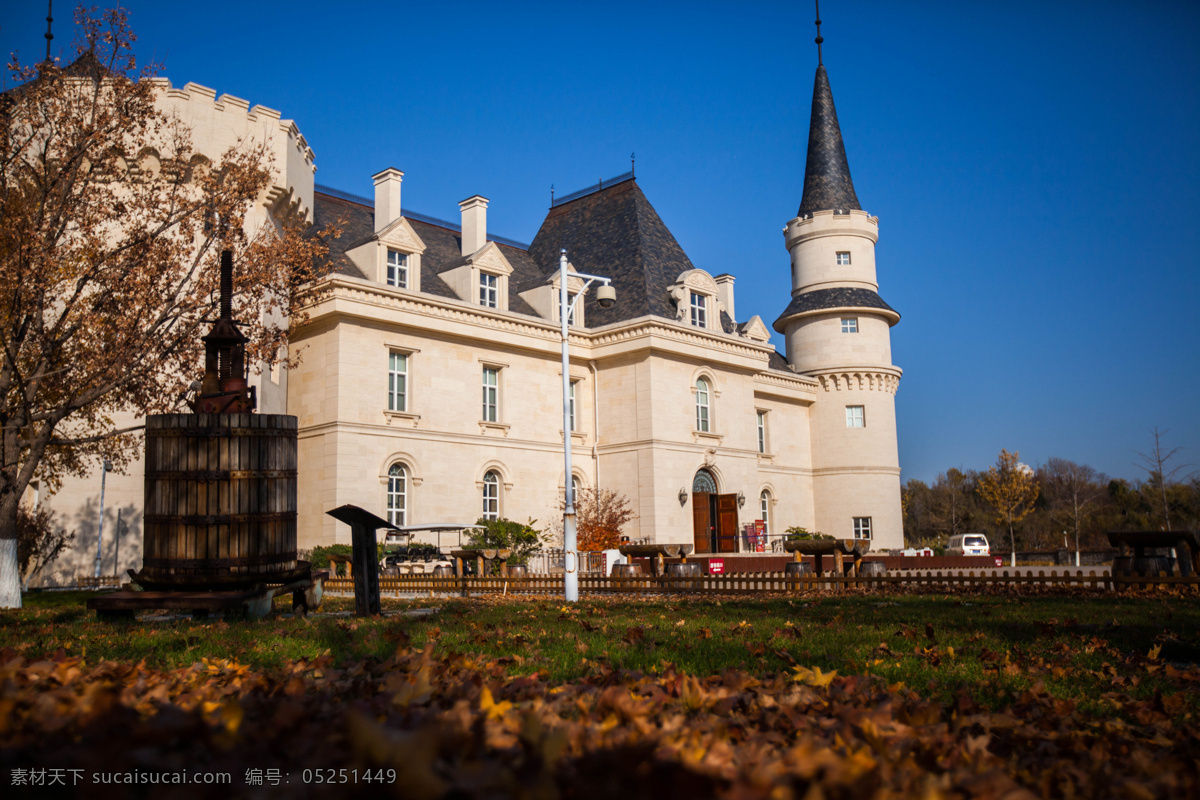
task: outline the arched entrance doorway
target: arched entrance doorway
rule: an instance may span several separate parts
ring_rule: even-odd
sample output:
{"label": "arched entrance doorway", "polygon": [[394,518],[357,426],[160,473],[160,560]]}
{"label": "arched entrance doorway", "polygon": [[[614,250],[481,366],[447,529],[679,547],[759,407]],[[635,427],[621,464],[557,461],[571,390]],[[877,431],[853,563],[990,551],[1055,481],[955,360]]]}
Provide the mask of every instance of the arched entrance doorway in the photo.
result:
{"label": "arched entrance doorway", "polygon": [[719,494],[716,477],[708,469],[702,468],[694,474],[692,490],[694,550],[697,553],[736,552],[738,523],[736,494]]}

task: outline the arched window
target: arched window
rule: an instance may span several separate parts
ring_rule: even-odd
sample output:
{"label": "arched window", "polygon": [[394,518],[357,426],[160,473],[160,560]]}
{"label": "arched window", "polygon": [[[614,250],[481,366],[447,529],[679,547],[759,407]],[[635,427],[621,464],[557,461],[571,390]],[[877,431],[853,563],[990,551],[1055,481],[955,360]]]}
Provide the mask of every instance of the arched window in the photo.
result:
{"label": "arched window", "polygon": [[387,518],[389,523],[398,527],[406,524],[407,490],[407,475],[405,467],[400,464],[394,464],[388,469],[387,492]]}
{"label": "arched window", "polygon": [[763,490],[760,496],[760,518],[764,523],[764,532],[769,535],[770,531],[770,494],[767,490]]}
{"label": "arched window", "polygon": [[572,495],[573,505],[578,505],[579,501],[580,483],[578,477],[572,476],[571,484],[572,488]]}
{"label": "arched window", "polygon": [[499,502],[500,482],[498,474],[494,471],[489,471],[484,475],[483,486],[483,518],[491,520],[499,519]]}
{"label": "arched window", "polygon": [[692,489],[693,493],[708,493],[713,494],[717,493],[717,485],[714,476],[706,469],[699,469],[694,477]]}
{"label": "arched window", "polygon": [[703,378],[698,378],[695,385],[696,393],[696,430],[700,432],[710,432],[710,389],[707,380]]}

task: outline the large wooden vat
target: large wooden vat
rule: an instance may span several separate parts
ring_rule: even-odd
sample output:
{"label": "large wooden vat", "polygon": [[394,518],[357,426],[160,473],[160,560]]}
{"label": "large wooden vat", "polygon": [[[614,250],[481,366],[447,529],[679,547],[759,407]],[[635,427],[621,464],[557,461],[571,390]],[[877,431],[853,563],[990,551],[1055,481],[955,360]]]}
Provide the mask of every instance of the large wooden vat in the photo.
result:
{"label": "large wooden vat", "polygon": [[308,563],[297,562],[297,420],[296,416],[247,414],[165,414],[146,417],[145,504],[143,570],[137,580],[146,589],[229,589],[291,580],[309,572]]}

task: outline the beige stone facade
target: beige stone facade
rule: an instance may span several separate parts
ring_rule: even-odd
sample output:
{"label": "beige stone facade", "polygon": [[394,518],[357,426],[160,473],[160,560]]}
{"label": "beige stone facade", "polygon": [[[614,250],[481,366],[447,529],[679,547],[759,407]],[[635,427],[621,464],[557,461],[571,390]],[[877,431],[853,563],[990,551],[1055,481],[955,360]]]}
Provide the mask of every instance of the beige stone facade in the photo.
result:
{"label": "beige stone facade", "polygon": [[[557,259],[564,246],[573,272],[611,276],[619,297],[611,309],[596,305],[594,288],[577,307],[570,334],[574,470],[577,485],[617,490],[629,498],[638,518],[622,533],[635,540],[696,543],[698,551],[740,549],[745,542],[710,538],[764,517],[771,535],[795,525],[845,538],[868,535],[877,551],[903,545],[894,398],[902,372],[891,363],[890,330],[900,316],[879,298],[875,254],[879,220],[858,209],[844,156],[828,158],[829,119],[819,118],[816,100],[802,210],[783,230],[791,264],[792,302],[773,325],[786,341],[786,357],[775,351],[764,318],[735,305],[734,280],[787,280],[782,257],[778,277],[711,275],[691,264],[630,174],[552,207],[531,246],[496,238],[487,228],[488,199],[475,195],[460,203],[461,222],[448,223],[404,210],[401,171],[390,167],[375,175],[373,199],[313,186],[313,154],[294,124],[273,111],[191,84],[179,90],[161,83],[162,107],[192,122],[197,151],[215,156],[241,139],[264,137],[274,148],[276,178],[247,224],[270,224],[298,215],[319,225],[337,221],[346,231],[331,256],[334,270],[292,346],[302,348],[301,365],[289,374],[268,372],[256,379],[261,411],[294,414],[299,420],[299,547],[349,541],[349,530],[325,513],[350,502],[401,524],[468,522],[488,513],[547,527],[557,517],[565,486]],[[78,547],[45,577],[55,584],[92,571],[100,478],[98,473],[68,483],[50,502],[81,535]],[[118,509],[127,528],[121,543],[120,572],[140,563],[142,477],[139,462],[129,474],[107,479],[105,537],[113,536]],[[105,574],[114,573],[112,543],[105,546]],[[825,191],[839,181],[849,186],[849,194]],[[572,276],[567,291],[581,292],[584,281]]]}

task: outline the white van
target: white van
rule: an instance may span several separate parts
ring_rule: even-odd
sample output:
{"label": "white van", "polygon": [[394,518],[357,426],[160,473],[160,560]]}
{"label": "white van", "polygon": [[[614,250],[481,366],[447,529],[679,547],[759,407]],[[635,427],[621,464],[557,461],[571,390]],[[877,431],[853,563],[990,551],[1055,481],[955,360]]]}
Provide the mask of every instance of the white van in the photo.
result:
{"label": "white van", "polygon": [[985,535],[980,533],[969,533],[951,536],[944,552],[946,556],[979,555],[990,556],[990,546]]}

